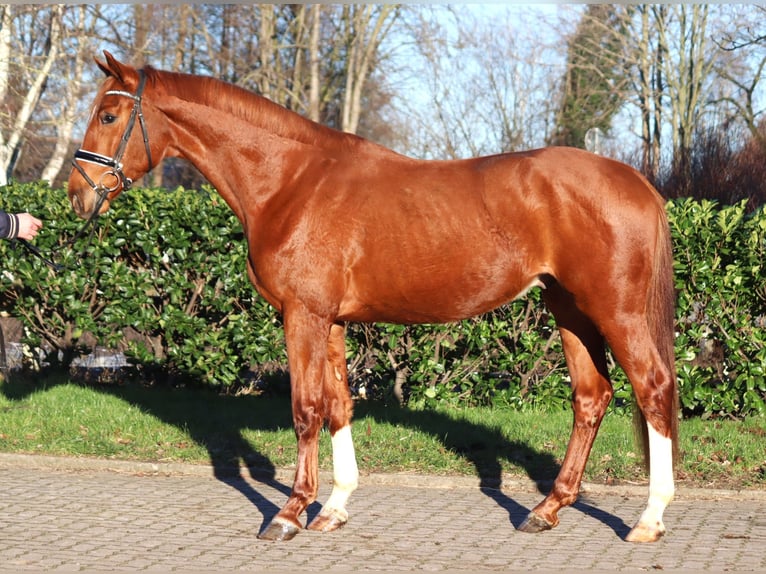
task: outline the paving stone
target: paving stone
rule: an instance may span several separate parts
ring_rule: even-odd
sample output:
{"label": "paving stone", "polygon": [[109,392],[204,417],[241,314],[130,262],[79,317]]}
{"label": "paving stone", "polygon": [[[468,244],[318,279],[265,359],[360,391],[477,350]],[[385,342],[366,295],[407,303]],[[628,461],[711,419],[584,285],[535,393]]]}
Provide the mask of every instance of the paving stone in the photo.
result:
{"label": "paving stone", "polygon": [[[217,480],[210,472],[174,467],[172,472],[93,464],[0,456],[0,570],[19,572],[49,570],[154,570],[171,571],[208,570],[297,571],[507,571],[512,570],[567,571],[766,571],[766,491],[723,492],[719,491],[681,492],[664,514],[669,533],[657,543],[639,546],[622,540],[645,505],[646,489],[589,488],[574,506],[560,512],[561,524],[553,530],[535,536],[514,530],[543,495],[528,487],[491,490],[457,479],[450,487],[441,476],[438,489],[410,476],[361,477],[360,487],[349,502],[350,521],[342,530],[327,534],[303,532],[290,542],[276,543],[257,540],[257,533],[284,502],[290,485],[289,471],[266,483],[246,477]],[[322,480],[319,501],[325,501],[330,491],[329,480]]]}

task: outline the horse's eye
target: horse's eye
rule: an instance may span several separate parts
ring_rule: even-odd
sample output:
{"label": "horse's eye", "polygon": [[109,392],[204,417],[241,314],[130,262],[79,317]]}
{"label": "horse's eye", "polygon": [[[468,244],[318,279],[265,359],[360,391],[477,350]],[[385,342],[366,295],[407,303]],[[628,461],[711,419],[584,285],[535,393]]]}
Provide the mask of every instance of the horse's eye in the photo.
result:
{"label": "horse's eye", "polygon": [[104,113],[101,117],[101,123],[105,125],[114,123],[115,122],[117,118],[115,115],[108,113]]}

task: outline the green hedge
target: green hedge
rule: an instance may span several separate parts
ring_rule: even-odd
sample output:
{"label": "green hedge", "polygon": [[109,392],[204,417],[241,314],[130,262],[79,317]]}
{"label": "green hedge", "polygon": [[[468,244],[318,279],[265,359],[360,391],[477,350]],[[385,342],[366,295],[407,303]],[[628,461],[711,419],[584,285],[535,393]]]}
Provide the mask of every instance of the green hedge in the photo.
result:
{"label": "green hedge", "polygon": [[[111,211],[99,219],[97,233],[89,243],[85,238],[70,247],[65,243],[83,224],[72,213],[64,192],[39,184],[16,184],[3,188],[2,207],[8,211],[29,210],[45,220],[45,227],[34,243],[46,253],[53,250],[66,269],[57,273],[10,241],[0,242],[4,271],[0,280],[0,311],[24,322],[24,345],[44,353],[47,364],[68,369],[72,360],[99,345],[124,351],[134,365],[133,373],[145,380],[173,379],[177,383],[209,385],[230,393],[269,380],[284,381],[286,362],[280,318],[251,288],[245,272],[246,248],[240,224],[211,188],[198,191],[136,189],[121,196]],[[766,412],[766,291],[762,277],[766,244],[766,218],[763,209],[747,216],[743,205],[722,208],[710,202],[684,200],[668,204],[675,244],[678,299],[676,348],[683,409],[689,414],[739,416]],[[521,408],[562,408],[569,405],[568,375],[553,321],[534,290],[529,296],[484,316],[448,325],[351,325],[348,332],[348,359],[352,384],[359,395],[397,398],[425,408],[439,403],[508,404]],[[630,389],[621,370],[613,369],[617,409],[629,402]]]}
{"label": "green hedge", "polygon": [[676,354],[678,361],[681,401],[687,411],[702,415],[766,413],[766,213],[763,208],[747,216],[744,202],[733,206],[721,207],[710,201],[679,200],[670,205],[669,213],[674,241],[675,277],[678,293]]}

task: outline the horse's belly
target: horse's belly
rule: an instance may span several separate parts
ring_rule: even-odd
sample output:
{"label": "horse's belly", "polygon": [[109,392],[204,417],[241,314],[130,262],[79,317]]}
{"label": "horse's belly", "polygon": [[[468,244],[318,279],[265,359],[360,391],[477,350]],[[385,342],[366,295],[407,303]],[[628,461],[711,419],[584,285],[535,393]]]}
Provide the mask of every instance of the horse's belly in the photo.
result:
{"label": "horse's belly", "polygon": [[391,289],[392,285],[378,283],[375,289],[368,288],[356,293],[350,293],[340,306],[339,319],[348,321],[400,323],[404,324],[425,323],[443,323],[461,320],[488,312],[514,299],[522,297],[533,287],[545,287],[537,274],[516,277],[511,280],[490,282],[478,280],[417,282],[413,283],[409,289]]}

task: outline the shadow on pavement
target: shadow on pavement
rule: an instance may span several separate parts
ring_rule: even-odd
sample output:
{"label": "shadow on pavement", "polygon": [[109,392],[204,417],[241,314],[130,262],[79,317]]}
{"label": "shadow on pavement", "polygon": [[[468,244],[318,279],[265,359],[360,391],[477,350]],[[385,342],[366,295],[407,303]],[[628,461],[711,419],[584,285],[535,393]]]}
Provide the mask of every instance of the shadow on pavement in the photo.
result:
{"label": "shadow on pavement", "polygon": [[581,498],[571,506],[586,515],[594,518],[598,520],[608,527],[611,528],[620,539],[625,540],[631,529],[622,519],[610,513],[604,511],[588,503]]}

